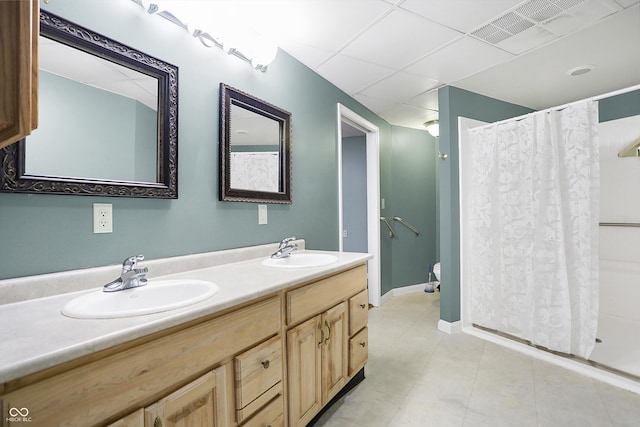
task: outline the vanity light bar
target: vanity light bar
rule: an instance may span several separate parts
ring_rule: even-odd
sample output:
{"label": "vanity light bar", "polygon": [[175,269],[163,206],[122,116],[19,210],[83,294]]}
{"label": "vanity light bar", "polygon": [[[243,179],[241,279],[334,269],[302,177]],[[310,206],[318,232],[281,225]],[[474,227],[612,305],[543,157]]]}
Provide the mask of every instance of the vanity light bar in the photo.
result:
{"label": "vanity light bar", "polygon": [[[200,29],[195,29],[192,34],[193,37],[199,39],[204,46],[210,48],[216,46],[229,54],[237,57],[250,64],[254,69],[262,72],[266,72],[268,68],[268,64],[253,63],[256,61],[254,61],[238,49],[233,47],[227,48],[222,40],[214,37],[207,32]],[[158,4],[153,2],[153,0],[131,0],[140,6],[148,13],[160,16],[187,31],[190,31],[189,26],[167,10],[162,10]]]}

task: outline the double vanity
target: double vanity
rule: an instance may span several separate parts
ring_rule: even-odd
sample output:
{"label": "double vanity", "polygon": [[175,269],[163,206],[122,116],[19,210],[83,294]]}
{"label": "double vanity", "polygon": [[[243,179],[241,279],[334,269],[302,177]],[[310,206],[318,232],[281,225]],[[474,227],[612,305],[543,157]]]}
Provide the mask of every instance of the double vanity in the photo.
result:
{"label": "double vanity", "polygon": [[[208,266],[185,260],[177,273],[150,278],[148,285],[116,292],[104,292],[100,289],[77,291],[0,305],[0,318],[9,320],[0,332],[4,350],[0,354],[0,396],[4,424],[21,425],[27,418],[30,425],[61,425],[168,426],[187,425],[210,426],[305,426],[348,382],[361,378],[367,358],[367,254],[312,251],[296,251],[289,258],[269,259],[273,244],[253,248],[250,259],[236,260]],[[146,301],[136,306],[136,300]]]}

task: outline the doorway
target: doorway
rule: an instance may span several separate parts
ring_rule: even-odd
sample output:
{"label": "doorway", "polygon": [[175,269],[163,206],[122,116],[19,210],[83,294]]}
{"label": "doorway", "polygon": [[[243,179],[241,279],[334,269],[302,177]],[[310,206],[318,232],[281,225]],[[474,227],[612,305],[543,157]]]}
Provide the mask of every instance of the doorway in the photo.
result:
{"label": "doorway", "polygon": [[[343,144],[349,144],[347,135],[358,140],[364,139],[362,147],[348,146],[347,161],[357,157],[362,159],[364,171],[360,175],[364,175],[364,182],[360,191],[366,191],[366,195],[360,194],[358,205],[363,209],[363,218],[366,222],[366,239],[358,239],[361,247],[374,256],[368,263],[369,303],[375,306],[380,306],[380,282],[381,278],[380,247],[380,227],[379,223],[380,211],[379,154],[379,128],[343,105],[338,103],[337,113],[338,131],[338,181],[339,203],[339,222],[338,227],[340,251],[351,250],[350,241],[345,250],[345,229],[348,237],[349,230],[345,228],[345,222],[349,223],[349,219],[345,217],[345,203],[353,202],[352,197],[347,201],[344,189],[345,185],[349,188],[357,188],[360,184],[352,182],[355,179],[351,173],[343,174],[343,167],[349,167],[348,163],[343,166]],[[353,211],[349,207],[347,211]]]}

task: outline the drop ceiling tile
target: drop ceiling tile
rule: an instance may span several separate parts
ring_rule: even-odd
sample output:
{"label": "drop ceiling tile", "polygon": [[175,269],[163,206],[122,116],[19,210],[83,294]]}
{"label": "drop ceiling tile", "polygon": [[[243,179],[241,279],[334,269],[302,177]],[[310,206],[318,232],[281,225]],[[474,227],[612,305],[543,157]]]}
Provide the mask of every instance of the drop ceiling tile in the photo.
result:
{"label": "drop ceiling tile", "polygon": [[379,115],[387,121],[397,126],[411,127],[413,128],[422,130],[426,132],[426,130],[422,124],[426,121],[436,119],[437,116],[434,117],[434,112],[420,108],[404,104],[395,104],[387,109],[380,111]]}
{"label": "drop ceiling tile", "polygon": [[625,8],[629,7],[635,4],[640,3],[640,0],[615,0],[616,3]]}
{"label": "drop ceiling tile", "polygon": [[392,69],[353,58],[344,55],[338,54],[321,64],[316,70],[321,75],[347,93],[355,93],[365,88],[389,75],[395,73]]}
{"label": "drop ceiling tile", "polygon": [[342,52],[346,55],[395,69],[400,69],[433,50],[453,40],[461,35],[460,33],[403,10],[397,9],[382,19],[344,48]]}
{"label": "drop ceiling tile", "polygon": [[408,73],[402,72],[397,72],[391,76],[372,85],[364,90],[360,91],[361,94],[374,98],[384,99],[393,102],[401,102],[440,85],[438,81]]}
{"label": "drop ceiling tile", "polygon": [[456,30],[466,33],[488,21],[507,10],[514,7],[523,0],[483,0],[480,2],[477,0],[407,0],[399,6],[402,8],[418,14],[424,17]]}
{"label": "drop ceiling tile", "polygon": [[541,47],[549,43],[558,37],[558,36],[540,27],[536,26],[496,44],[499,47],[516,55],[519,55],[530,50]]}
{"label": "drop ceiling tile", "polygon": [[601,0],[586,0],[585,2],[567,11],[573,15],[589,23],[594,23],[605,17],[617,12],[616,6],[614,4],[602,2]]}
{"label": "drop ceiling tile", "polygon": [[424,76],[450,84],[462,78],[513,58],[512,54],[470,37],[463,37],[408,67],[404,71]]}
{"label": "drop ceiling tile", "polygon": [[359,94],[354,94],[353,97],[356,100],[376,114],[380,111],[390,108],[393,104],[393,102],[386,100],[374,98],[365,95]]}
{"label": "drop ceiling tile", "polygon": [[558,35],[563,35],[570,34],[584,27],[584,21],[569,14],[564,14],[559,16],[544,23],[544,28]]}
{"label": "drop ceiling tile", "polygon": [[254,2],[256,7],[247,8],[245,2],[236,2],[243,10],[243,17],[259,26],[263,33],[271,36],[280,43],[286,41],[294,41],[314,47],[335,51],[341,48],[345,42],[351,40],[391,10],[393,6],[381,0],[320,1],[316,0],[304,1],[288,1],[284,0],[269,2],[259,0]]}
{"label": "drop ceiling tile", "polygon": [[308,67],[314,69],[334,54],[332,51],[303,45],[295,42],[285,42],[280,45],[280,48]]}
{"label": "drop ceiling tile", "polygon": [[406,100],[405,104],[411,105],[425,109],[429,110],[438,111],[438,89],[433,89],[426,92]]}

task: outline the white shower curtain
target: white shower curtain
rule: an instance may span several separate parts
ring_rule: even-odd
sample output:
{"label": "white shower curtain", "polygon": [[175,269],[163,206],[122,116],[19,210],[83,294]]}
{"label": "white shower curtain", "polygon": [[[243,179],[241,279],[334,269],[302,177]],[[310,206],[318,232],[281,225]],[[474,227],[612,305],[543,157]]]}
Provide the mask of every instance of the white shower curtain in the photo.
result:
{"label": "white shower curtain", "polygon": [[469,264],[470,319],[473,323],[507,333],[552,350],[588,358],[595,344],[598,315],[598,288],[599,156],[597,103],[588,100],[572,104],[559,111],[548,110],[531,114],[520,120],[499,123],[469,130],[473,169],[468,197],[470,217],[465,238],[470,239]]}

